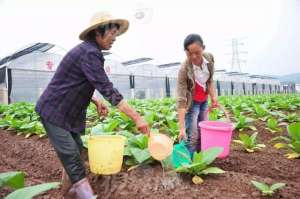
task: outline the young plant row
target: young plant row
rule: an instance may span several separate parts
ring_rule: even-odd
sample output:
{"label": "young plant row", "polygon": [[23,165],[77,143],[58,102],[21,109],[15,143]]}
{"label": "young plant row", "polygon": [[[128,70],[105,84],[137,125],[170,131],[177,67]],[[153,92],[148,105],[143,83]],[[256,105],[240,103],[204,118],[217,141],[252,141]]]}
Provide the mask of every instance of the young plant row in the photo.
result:
{"label": "young plant row", "polygon": [[241,131],[248,129],[256,131],[254,124],[258,120],[266,122],[266,127],[271,133],[282,132],[282,126],[286,126],[291,123],[300,122],[300,98],[299,94],[281,95],[275,95],[246,96],[223,96],[219,98],[219,101],[232,113],[232,117],[235,123],[235,128]]}
{"label": "young plant row", "polygon": [[[275,148],[280,149],[284,149],[286,153],[285,155],[288,159],[292,159],[299,158],[300,156],[300,122],[296,123],[288,124],[287,129],[287,133],[289,133],[285,136],[278,136],[271,139],[271,142],[277,142],[274,146]],[[243,133],[239,133],[239,139],[235,140],[233,140],[233,142],[241,145],[244,149],[246,151],[251,153],[266,147],[264,146],[266,145],[257,143],[257,137],[258,133],[256,132],[251,135],[250,135]],[[283,142],[278,142],[280,140]]]}

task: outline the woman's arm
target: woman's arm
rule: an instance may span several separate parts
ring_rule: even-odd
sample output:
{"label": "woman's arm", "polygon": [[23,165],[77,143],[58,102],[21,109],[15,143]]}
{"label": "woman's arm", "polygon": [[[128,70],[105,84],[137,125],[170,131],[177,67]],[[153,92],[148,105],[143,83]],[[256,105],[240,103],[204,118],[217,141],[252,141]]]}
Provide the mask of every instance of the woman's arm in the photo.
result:
{"label": "woman's arm", "polygon": [[219,104],[217,100],[216,93],[215,84],[213,80],[211,80],[208,84],[208,92],[211,99],[213,109],[214,108],[219,106]]}
{"label": "woman's arm", "polygon": [[178,139],[181,140],[183,139],[186,140],[187,138],[185,131],[185,119],[186,109],[187,97],[186,99],[187,86],[186,71],[184,67],[182,66],[180,70],[179,70],[177,82],[177,99],[176,97],[177,105],[177,110],[179,127],[180,131]]}

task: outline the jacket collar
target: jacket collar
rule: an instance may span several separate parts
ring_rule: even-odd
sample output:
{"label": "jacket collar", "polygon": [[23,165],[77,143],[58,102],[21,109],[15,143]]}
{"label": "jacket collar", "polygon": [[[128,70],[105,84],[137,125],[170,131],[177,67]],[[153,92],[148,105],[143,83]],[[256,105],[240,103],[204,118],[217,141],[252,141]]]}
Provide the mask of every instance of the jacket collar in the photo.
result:
{"label": "jacket collar", "polygon": [[[186,59],[185,63],[187,71],[187,75],[190,80],[192,83],[192,89],[193,89],[195,85],[194,78],[194,68],[192,63],[187,59]],[[203,59],[203,62],[206,64],[210,64],[210,62],[203,56],[202,55]]]}
{"label": "jacket collar", "polygon": [[93,47],[97,50],[99,51],[99,53],[101,56],[102,61],[105,61],[102,51],[103,49],[95,42],[97,41],[91,40],[86,40],[85,42],[89,44],[89,45]]}

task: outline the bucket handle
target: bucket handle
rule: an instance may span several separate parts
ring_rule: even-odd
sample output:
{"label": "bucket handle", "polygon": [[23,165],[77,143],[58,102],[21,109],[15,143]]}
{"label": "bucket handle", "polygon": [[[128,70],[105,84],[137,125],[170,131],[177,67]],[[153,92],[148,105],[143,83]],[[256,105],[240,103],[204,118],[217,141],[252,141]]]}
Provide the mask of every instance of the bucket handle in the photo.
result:
{"label": "bucket handle", "polygon": [[[224,106],[220,105],[217,107],[215,108],[218,108],[223,111],[227,121],[231,123],[231,119],[230,119],[228,111],[226,110]],[[209,112],[214,108],[211,107],[209,107],[208,112]]]}

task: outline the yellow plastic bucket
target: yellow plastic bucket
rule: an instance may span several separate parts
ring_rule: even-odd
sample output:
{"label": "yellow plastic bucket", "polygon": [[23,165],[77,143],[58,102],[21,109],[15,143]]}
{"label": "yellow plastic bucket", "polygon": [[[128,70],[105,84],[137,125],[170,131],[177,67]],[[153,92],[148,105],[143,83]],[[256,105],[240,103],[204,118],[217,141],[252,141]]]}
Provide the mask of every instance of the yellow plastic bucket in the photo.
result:
{"label": "yellow plastic bucket", "polygon": [[91,136],[88,140],[88,153],[90,168],[91,172],[95,174],[101,174],[106,175],[115,174],[119,172],[121,170],[122,166],[124,150],[124,147],[126,139],[124,136],[114,135],[101,135],[97,136]]}

